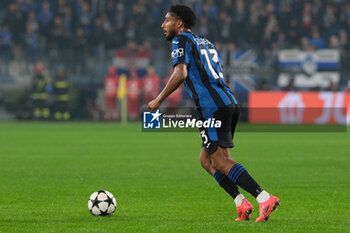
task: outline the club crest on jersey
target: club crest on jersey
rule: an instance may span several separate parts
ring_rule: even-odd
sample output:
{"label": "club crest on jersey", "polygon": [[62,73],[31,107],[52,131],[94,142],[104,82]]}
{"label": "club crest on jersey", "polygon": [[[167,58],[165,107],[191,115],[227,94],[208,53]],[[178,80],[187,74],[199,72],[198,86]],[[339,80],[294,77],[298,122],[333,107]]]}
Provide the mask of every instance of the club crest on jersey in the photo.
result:
{"label": "club crest on jersey", "polygon": [[184,50],[183,48],[179,48],[174,50],[173,50],[171,54],[171,56],[173,59],[181,57],[184,55]]}

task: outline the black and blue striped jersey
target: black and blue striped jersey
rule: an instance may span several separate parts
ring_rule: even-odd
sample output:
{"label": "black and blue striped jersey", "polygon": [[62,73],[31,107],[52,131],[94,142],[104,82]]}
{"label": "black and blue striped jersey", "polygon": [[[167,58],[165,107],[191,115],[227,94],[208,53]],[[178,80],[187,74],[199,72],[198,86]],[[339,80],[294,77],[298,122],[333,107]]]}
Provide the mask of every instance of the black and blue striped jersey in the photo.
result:
{"label": "black and blue striped jersey", "polygon": [[194,100],[200,118],[207,118],[212,117],[212,114],[220,108],[233,104],[238,104],[237,100],[231,89],[225,84],[222,69],[222,63],[213,44],[205,38],[199,36],[190,32],[184,32],[177,36],[172,41],[172,52],[171,54],[173,65],[174,66],[178,64],[187,64],[188,77],[185,80],[185,87],[189,94]]}

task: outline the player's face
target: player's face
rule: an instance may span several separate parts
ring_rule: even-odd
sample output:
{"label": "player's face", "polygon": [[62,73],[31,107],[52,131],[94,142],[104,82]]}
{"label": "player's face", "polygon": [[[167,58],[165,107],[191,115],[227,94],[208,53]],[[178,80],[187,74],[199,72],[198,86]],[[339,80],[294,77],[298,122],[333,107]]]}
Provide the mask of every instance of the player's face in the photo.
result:
{"label": "player's face", "polygon": [[177,17],[172,14],[168,12],[165,17],[164,21],[161,26],[164,32],[164,34],[167,40],[170,41],[177,35],[177,30],[176,23],[178,19],[177,18]]}

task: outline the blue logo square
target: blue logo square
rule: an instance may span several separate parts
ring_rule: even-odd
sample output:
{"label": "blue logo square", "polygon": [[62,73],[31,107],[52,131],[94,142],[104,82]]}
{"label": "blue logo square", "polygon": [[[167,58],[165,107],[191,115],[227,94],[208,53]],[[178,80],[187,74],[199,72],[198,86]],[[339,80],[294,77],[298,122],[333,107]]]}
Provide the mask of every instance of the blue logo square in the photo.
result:
{"label": "blue logo square", "polygon": [[160,114],[158,109],[157,112],[144,112],[143,115],[143,128],[146,129],[160,129],[161,127],[161,112]]}

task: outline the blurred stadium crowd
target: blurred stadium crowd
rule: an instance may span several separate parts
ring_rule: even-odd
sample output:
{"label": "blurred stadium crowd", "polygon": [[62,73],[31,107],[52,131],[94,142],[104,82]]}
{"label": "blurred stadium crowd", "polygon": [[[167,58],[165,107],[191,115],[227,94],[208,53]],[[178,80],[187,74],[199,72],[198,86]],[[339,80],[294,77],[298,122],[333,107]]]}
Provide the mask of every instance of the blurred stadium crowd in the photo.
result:
{"label": "blurred stadium crowd", "polygon": [[[212,40],[226,43],[235,42],[239,47],[244,46],[262,47],[272,49],[275,45],[279,48],[292,47],[312,46],[319,48],[344,46],[350,25],[350,2],[343,0],[312,0],[308,1],[292,0],[273,1],[259,0],[216,1],[212,0],[173,1],[159,0],[150,1],[140,0],[50,0],[37,1],[29,0],[3,0],[0,6],[2,34],[11,34],[7,47],[13,43],[23,48],[34,50],[38,48],[47,49],[57,48],[62,49],[76,48],[75,39],[83,37],[91,48],[101,43],[108,48],[118,48],[125,45],[125,41],[134,40],[139,43],[159,37],[158,28],[171,3],[188,3],[194,8],[198,17],[197,29],[198,33]],[[309,43],[302,42],[302,38],[307,39]],[[45,42],[39,46],[38,41]]]}
{"label": "blurred stadium crowd", "polygon": [[271,1],[263,0],[216,0],[196,0],[180,1],[158,0],[151,1],[137,0],[47,0],[40,1],[27,0],[3,0],[0,6],[1,42],[1,49],[2,59],[10,59],[13,55],[13,50],[17,47],[27,51],[31,61],[35,60],[38,52],[56,50],[61,53],[63,58],[69,58],[68,50],[74,50],[75,61],[80,59],[88,54],[94,54],[100,45],[110,50],[126,46],[128,40],[136,41],[139,45],[150,42],[153,46],[160,36],[160,25],[167,10],[172,3],[187,3],[193,7],[198,17],[196,29],[197,32],[213,41],[228,44],[233,43],[239,48],[249,47],[265,49],[267,53],[273,54],[276,50],[286,48],[301,48],[306,50],[322,48],[340,48],[348,52],[349,48],[348,38],[350,31],[350,3],[345,0],[312,0],[308,1],[292,0]]}
{"label": "blurred stadium crowd", "polygon": [[[2,0],[0,6],[0,82],[11,82],[11,76],[32,76],[37,62],[43,63],[49,76],[55,76],[57,70],[63,68],[67,78],[81,89],[91,90],[95,87],[103,87],[103,78],[108,71],[108,67],[113,64],[114,52],[120,49],[146,51],[151,54],[150,65],[154,65],[156,73],[163,79],[168,75],[169,61],[169,46],[164,39],[160,26],[167,11],[171,4],[184,3],[191,5],[197,14],[197,24],[194,31],[214,42],[225,63],[230,63],[230,55],[251,49],[256,54],[255,63],[261,67],[276,68],[278,52],[282,49],[299,49],[306,51],[328,48],[340,49],[342,80],[334,89],[342,90],[347,83],[350,72],[350,38],[350,2],[346,0],[234,0],[156,0],[152,1],[138,0]],[[257,80],[252,88],[257,89],[270,89],[276,82],[272,73],[268,86],[264,78]],[[85,82],[94,86],[82,87]]]}

